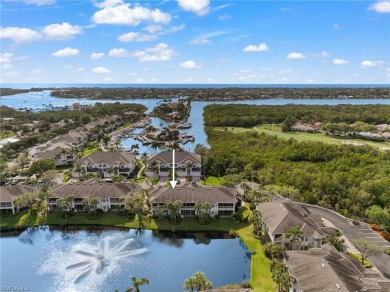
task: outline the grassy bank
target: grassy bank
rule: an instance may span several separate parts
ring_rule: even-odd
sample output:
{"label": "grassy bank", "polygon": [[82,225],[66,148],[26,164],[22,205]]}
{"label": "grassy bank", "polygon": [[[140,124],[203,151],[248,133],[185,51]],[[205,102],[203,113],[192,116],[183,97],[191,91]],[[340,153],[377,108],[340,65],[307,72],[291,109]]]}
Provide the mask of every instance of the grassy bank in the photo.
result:
{"label": "grassy bank", "polygon": [[271,261],[264,255],[264,251],[263,246],[259,240],[255,238],[252,234],[252,226],[246,226],[236,230],[237,233],[243,241],[250,251],[256,251],[256,253],[251,255],[251,284],[254,292],[275,291],[276,285],[273,281],[270,270],[270,265]]}
{"label": "grassy bank", "polygon": [[[200,225],[196,218],[185,218],[181,220],[180,224],[174,225],[166,220],[162,221],[152,218],[148,218],[144,223],[144,229],[161,230],[171,230],[192,232],[195,231],[216,231],[227,232],[231,230],[235,230],[250,251],[257,251],[251,257],[251,284],[254,291],[262,292],[263,291],[275,291],[275,284],[272,280],[270,270],[270,261],[265,257],[261,242],[252,235],[252,226],[248,223],[235,223],[232,218],[220,218],[207,225]],[[134,219],[130,219],[123,214],[115,212],[104,213],[100,217],[90,220],[85,212],[77,212],[65,220],[62,216],[62,212],[55,212],[45,215],[28,210],[13,215],[1,215],[0,222],[4,227],[5,223],[8,227],[21,228],[29,226],[50,225],[55,225],[60,226],[64,225],[97,226],[107,226],[131,228],[139,228],[140,224],[138,220]]]}
{"label": "grassy bank", "polygon": [[277,125],[262,125],[252,128],[242,128],[238,127],[216,128],[222,130],[226,129],[229,131],[240,133],[241,132],[254,131],[267,134],[273,135],[283,139],[288,139],[292,138],[298,141],[302,142],[304,141],[321,142],[329,144],[336,144],[340,145],[344,143],[349,143],[359,145],[366,145],[377,148],[384,149],[390,149],[390,143],[386,142],[376,142],[359,139],[353,139],[346,137],[335,138],[335,137],[328,136],[322,133],[316,133],[296,132],[296,131],[284,133],[281,130],[281,126]]}

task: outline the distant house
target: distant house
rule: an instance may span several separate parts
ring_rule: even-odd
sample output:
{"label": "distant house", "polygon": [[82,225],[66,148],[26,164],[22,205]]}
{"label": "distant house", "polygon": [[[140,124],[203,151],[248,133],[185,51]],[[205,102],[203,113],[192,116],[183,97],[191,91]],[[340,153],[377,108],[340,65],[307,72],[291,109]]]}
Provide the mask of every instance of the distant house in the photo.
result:
{"label": "distant house", "polygon": [[314,248],[307,251],[287,251],[285,259],[289,271],[294,279],[292,288],[289,290],[292,292],[320,292],[324,291],[331,292],[345,292],[349,291],[358,292],[381,292],[390,291],[390,281],[378,273],[361,267],[359,263],[355,263],[346,256],[340,253],[332,245],[326,244],[319,248]]}
{"label": "distant house", "polygon": [[[262,203],[258,203],[256,207],[259,212],[261,213],[262,221],[268,232],[269,237],[271,241],[282,245],[290,249],[304,249],[314,247],[321,247],[324,233],[321,229],[321,220],[317,214],[310,213],[292,201],[287,199],[279,201]],[[303,238],[298,246],[294,246],[291,239],[287,236],[288,232],[293,227],[298,227],[302,233]]]}
{"label": "distant house", "polygon": [[[105,152],[99,151],[90,154],[80,159],[78,162],[81,168],[81,173],[97,173],[103,177],[108,178],[117,175],[124,175],[129,176],[136,167],[136,156],[132,154],[123,152]],[[74,175],[77,176],[77,174]]]}
{"label": "distant house", "polygon": [[71,145],[74,149],[81,150],[87,143],[87,136],[86,134],[81,132],[72,131],[67,134],[61,135],[52,140],[52,143],[56,143],[58,142]]}
{"label": "distant house", "polygon": [[112,210],[123,210],[126,206],[125,197],[129,194],[134,194],[140,191],[140,187],[138,185],[126,183],[115,183],[101,182],[97,180],[92,180],[82,183],[71,183],[58,185],[51,189],[50,193],[50,197],[47,198],[48,211],[54,211],[58,210],[57,200],[61,198],[65,198],[69,195],[73,195],[75,198],[70,204],[70,209],[77,211],[84,211],[85,207],[83,203],[83,198],[94,198],[98,200],[97,209],[101,209],[105,212]]}
{"label": "distant house", "polygon": [[[187,177],[191,177],[192,181],[199,182],[201,174],[201,157],[197,154],[184,151],[175,151],[175,163],[176,177],[180,179],[184,179]],[[164,182],[168,179],[170,172],[173,168],[172,151],[165,151],[158,154],[151,155],[148,159],[146,165],[146,169],[145,174],[148,176],[158,175],[160,177],[160,181]]]}
{"label": "distant house", "polygon": [[75,160],[76,156],[76,152],[71,145],[62,142],[58,142],[53,144],[50,143],[45,146],[41,147],[36,147],[34,152],[32,154],[33,159],[36,160],[47,158],[55,159],[56,166],[69,165],[73,164]]}
{"label": "distant house", "polygon": [[29,193],[34,192],[34,189],[28,186],[9,186],[5,187],[0,187],[0,212],[1,214],[6,213],[15,213],[18,211],[18,207],[14,204],[15,200],[21,195],[25,193]]}
{"label": "distant house", "polygon": [[229,216],[234,214],[236,199],[235,194],[229,189],[222,187],[177,187],[174,189],[166,187],[160,187],[149,193],[152,210],[152,215],[156,217],[156,212],[158,205],[162,205],[170,201],[174,201],[179,200],[183,202],[180,212],[181,216],[196,216],[195,203],[210,203],[211,207],[210,214],[213,217],[217,215],[222,216]]}
{"label": "distant house", "polygon": [[291,131],[295,131],[308,132],[315,132],[316,130],[316,128],[310,125],[305,124],[301,124],[300,123],[296,124],[291,127]]}

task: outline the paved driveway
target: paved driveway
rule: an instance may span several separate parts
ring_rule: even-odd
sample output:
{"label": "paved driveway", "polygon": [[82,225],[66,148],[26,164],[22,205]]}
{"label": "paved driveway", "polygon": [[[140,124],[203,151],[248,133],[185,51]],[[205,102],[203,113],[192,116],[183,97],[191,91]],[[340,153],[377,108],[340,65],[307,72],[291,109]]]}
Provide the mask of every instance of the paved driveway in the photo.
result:
{"label": "paved driveway", "polygon": [[[363,223],[360,225],[353,225],[350,220],[343,217],[338,214],[331,211],[313,206],[305,206],[312,212],[318,213],[322,217],[330,221],[335,227],[341,231],[344,236],[350,240],[355,239],[363,238],[368,241],[375,243],[381,250],[390,247],[390,244],[382,238],[369,228],[367,224]],[[376,256],[369,257],[369,259],[375,266],[385,277],[390,279],[390,257],[382,252]]]}

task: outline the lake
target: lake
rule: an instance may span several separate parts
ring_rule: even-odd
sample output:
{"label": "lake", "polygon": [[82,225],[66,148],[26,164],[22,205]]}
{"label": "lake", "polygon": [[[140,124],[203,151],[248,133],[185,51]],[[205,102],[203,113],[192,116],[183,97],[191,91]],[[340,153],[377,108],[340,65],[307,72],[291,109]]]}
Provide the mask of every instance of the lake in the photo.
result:
{"label": "lake", "polygon": [[142,286],[142,291],[151,291],[168,292],[183,291],[183,281],[198,271],[203,271],[215,287],[233,283],[240,283],[250,278],[250,254],[243,242],[238,238],[228,238],[219,233],[182,235],[146,230],[141,232],[131,229],[127,231],[106,230],[95,233],[84,231],[77,231],[73,233],[66,233],[52,230],[47,226],[28,229],[19,235],[0,238],[1,266],[1,287],[8,286],[28,287],[28,291],[44,292],[49,291],[116,291],[124,291],[131,286],[131,277],[141,278],[146,277],[151,284]]}
{"label": "lake", "polygon": [[[204,131],[203,122],[203,109],[206,105],[213,104],[242,104],[265,105],[281,105],[292,104],[315,105],[359,104],[379,104],[390,105],[390,99],[298,99],[294,100],[290,99],[266,99],[264,100],[251,100],[222,102],[206,101],[200,101],[192,102],[189,120],[192,124],[192,128],[184,130],[189,134],[193,134],[195,138],[195,142],[189,142],[183,146],[184,150],[193,151],[196,144],[202,144],[208,147],[207,137]],[[76,102],[83,105],[92,105],[98,102],[102,103],[119,101],[108,100],[94,100],[79,98],[65,99],[63,98],[51,97],[49,89],[41,92],[34,92],[19,94],[8,96],[2,96],[0,99],[0,105],[4,105],[15,108],[30,108],[34,110],[41,110],[50,107],[56,107],[71,106]],[[151,112],[151,110],[161,102],[161,99],[134,99],[130,100],[122,100],[119,102],[127,103],[137,103],[142,104],[148,107],[147,113]],[[152,147],[143,145],[132,138],[126,138],[122,140],[122,145],[127,148],[134,144],[139,144],[139,151],[141,154],[145,152],[152,153],[157,152]],[[167,124],[160,119],[152,118],[152,124],[157,127],[160,127],[160,123]],[[171,99],[174,101],[178,99]]]}

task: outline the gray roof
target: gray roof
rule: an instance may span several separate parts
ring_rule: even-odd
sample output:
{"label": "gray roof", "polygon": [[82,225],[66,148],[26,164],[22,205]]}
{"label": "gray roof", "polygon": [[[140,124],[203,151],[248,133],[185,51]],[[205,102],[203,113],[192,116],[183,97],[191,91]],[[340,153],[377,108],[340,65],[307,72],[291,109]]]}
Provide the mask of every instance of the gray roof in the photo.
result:
{"label": "gray roof", "polygon": [[125,165],[130,164],[133,160],[135,163],[136,156],[132,154],[123,152],[105,152],[99,151],[90,154],[80,159],[78,162],[81,165],[87,165],[88,163],[93,164],[98,164],[102,163],[107,164],[117,164],[121,163]]}
{"label": "gray roof", "polygon": [[75,197],[82,198],[88,197],[95,198],[117,198],[126,196],[127,194],[136,192],[140,190],[138,185],[135,185],[127,183],[114,183],[100,182],[97,180],[92,180],[82,183],[70,183],[62,185],[58,185],[50,190],[51,197],[61,198],[65,197],[69,195],[74,195]]}
{"label": "gray roof", "polygon": [[[266,224],[271,234],[283,234],[287,233],[290,228],[294,226],[300,227],[303,234],[306,237],[312,236],[316,234],[318,235],[322,235],[322,232],[316,222],[318,221],[318,217],[306,212],[303,208],[293,202],[293,201],[285,199],[287,200],[280,201],[261,203],[257,204],[257,208],[260,212],[263,220]],[[313,218],[316,220],[315,222]]]}
{"label": "gray roof", "polygon": [[79,132],[72,131],[67,134],[61,135],[56,138],[52,140],[56,142],[71,143],[77,143],[87,137],[86,134]]}
{"label": "gray roof", "polygon": [[[176,163],[180,163],[182,164],[188,161],[190,161],[196,164],[200,164],[201,162],[201,156],[198,154],[185,151],[175,151],[175,161]],[[147,163],[151,163],[154,161],[159,160],[163,163],[167,164],[172,163],[172,151],[165,151],[158,154],[154,154],[149,157]]]}
{"label": "gray roof", "polygon": [[286,251],[286,262],[290,272],[297,282],[302,292],[308,291],[313,292],[327,291],[331,292],[358,291],[388,291],[386,287],[390,284],[390,281],[385,279],[379,273],[372,274],[368,277],[358,270],[348,257],[339,253],[333,246],[327,244],[320,248],[314,248],[307,251]]}
{"label": "gray roof", "polygon": [[16,185],[14,186],[0,187],[0,202],[9,202],[13,201],[20,195],[25,193],[29,193],[34,192],[34,189],[32,187],[28,186],[18,185]]}
{"label": "gray roof", "polygon": [[174,189],[166,187],[160,187],[150,193],[150,203],[166,203],[167,201],[171,201],[180,200],[185,203],[202,203],[206,202],[211,203],[235,203],[236,199],[234,193],[228,189],[223,187],[212,187],[208,188],[204,187],[177,187]]}
{"label": "gray roof", "polygon": [[37,152],[35,155],[35,157],[40,159],[45,158],[55,158],[56,156],[57,155],[62,153],[64,149],[65,150],[73,149],[71,148],[73,147],[68,144],[62,142],[58,142],[54,144],[49,146],[45,149],[40,150],[43,152]]}

